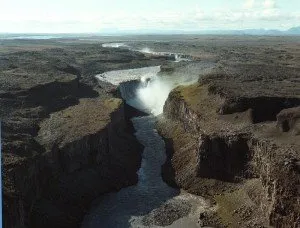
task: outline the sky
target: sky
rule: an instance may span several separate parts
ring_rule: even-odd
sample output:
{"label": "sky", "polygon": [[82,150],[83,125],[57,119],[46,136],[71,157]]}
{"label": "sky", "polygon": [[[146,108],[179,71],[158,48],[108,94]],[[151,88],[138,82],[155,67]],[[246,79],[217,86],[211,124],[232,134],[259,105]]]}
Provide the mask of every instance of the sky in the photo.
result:
{"label": "sky", "polygon": [[113,31],[124,31],[133,30],[137,31],[146,30],[180,30],[184,31],[213,30],[252,29],[276,29],[283,30],[300,25],[300,0],[190,0],[80,0],[0,0],[0,33],[93,33]]}

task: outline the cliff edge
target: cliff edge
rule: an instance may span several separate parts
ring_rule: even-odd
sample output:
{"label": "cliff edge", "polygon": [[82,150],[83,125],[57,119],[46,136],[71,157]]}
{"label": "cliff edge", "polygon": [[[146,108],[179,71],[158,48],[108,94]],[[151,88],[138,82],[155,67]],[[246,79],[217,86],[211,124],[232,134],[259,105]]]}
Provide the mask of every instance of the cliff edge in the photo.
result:
{"label": "cliff edge", "polygon": [[219,67],[212,72],[204,76],[194,85],[177,87],[169,95],[164,107],[164,114],[158,122],[159,132],[165,137],[168,153],[168,159],[164,165],[162,170],[165,181],[172,185],[176,185],[192,193],[208,197],[218,205],[215,222],[211,219],[212,215],[203,214],[199,217],[207,225],[238,227],[274,226],[279,227],[299,227],[300,223],[299,187],[300,175],[300,149],[299,114],[300,96],[299,71],[293,68],[251,64],[243,65],[239,64]]}
{"label": "cliff edge", "polygon": [[116,88],[112,84],[97,81],[94,76],[107,70],[130,68],[142,66],[156,65],[159,60],[144,56],[143,54],[127,50],[104,48],[99,43],[93,44],[64,44],[54,41],[50,44],[46,41],[3,41],[3,46],[0,51],[0,116],[2,123],[3,145],[2,149],[3,185],[3,227],[80,227],[82,219],[93,200],[102,194],[135,184],[137,180],[137,171],[140,165],[142,147],[133,136],[132,127],[126,110],[126,106],[121,99],[115,97]]}

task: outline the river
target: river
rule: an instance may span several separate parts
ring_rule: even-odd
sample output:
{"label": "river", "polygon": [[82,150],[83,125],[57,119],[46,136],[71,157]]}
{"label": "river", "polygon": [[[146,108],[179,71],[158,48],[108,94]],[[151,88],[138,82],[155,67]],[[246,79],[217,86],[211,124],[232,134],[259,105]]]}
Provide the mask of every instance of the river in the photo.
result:
{"label": "river", "polygon": [[[96,76],[101,80],[109,81],[113,84],[117,85],[121,84],[120,88],[123,99],[136,108],[148,112],[148,116],[132,118],[132,120],[136,133],[135,134],[140,143],[144,145],[144,151],[142,151],[142,160],[141,167],[138,172],[139,181],[136,185],[121,189],[120,191],[106,194],[94,201],[89,212],[85,217],[81,228],[98,228],[102,227],[107,228],[146,227],[200,227],[199,218],[200,213],[210,208],[210,205],[204,198],[190,194],[181,190],[169,187],[162,179],[161,174],[161,167],[166,158],[164,141],[158,133],[155,128],[156,115],[161,113],[164,102],[167,98],[168,93],[179,84],[186,84],[186,79],[180,80],[172,78],[172,83],[167,83],[166,80],[162,83],[157,75],[159,71],[159,66],[127,70],[113,71]],[[206,69],[208,65],[204,65],[199,68],[196,68],[194,73],[189,73],[189,83],[197,82],[199,75],[199,69]],[[163,90],[163,96],[155,90],[159,81],[158,89]],[[134,81],[135,83],[121,83],[127,81]],[[145,100],[143,97],[143,92],[147,95]],[[167,87],[161,88],[164,84],[168,84]]]}

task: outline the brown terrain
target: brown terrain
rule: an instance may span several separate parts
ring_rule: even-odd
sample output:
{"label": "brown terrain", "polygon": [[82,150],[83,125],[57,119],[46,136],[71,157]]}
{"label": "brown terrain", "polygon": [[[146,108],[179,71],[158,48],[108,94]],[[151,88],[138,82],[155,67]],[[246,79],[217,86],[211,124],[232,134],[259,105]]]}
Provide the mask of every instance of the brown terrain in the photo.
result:
{"label": "brown terrain", "polygon": [[[204,221],[204,225],[226,227],[300,227],[300,221],[300,133],[299,129],[300,83],[300,43],[279,45],[282,47],[264,47],[259,50],[255,48],[261,44],[258,40],[252,51],[247,43],[247,48],[238,46],[230,51],[221,52],[214,70],[200,77],[199,82],[193,85],[184,87],[178,87],[171,92],[164,106],[164,114],[158,122],[158,129],[165,138],[168,149],[168,159],[163,168],[163,178],[170,184],[184,189],[192,193],[208,197],[218,206],[217,214],[203,214],[199,217]],[[177,72],[175,67],[171,72]],[[207,56],[213,56],[210,52]]]}
{"label": "brown terrain", "polygon": [[116,98],[116,87],[109,84],[97,82],[95,75],[109,70],[156,65],[162,60],[152,59],[140,53],[125,50],[102,48],[101,43],[85,44],[73,44],[70,40],[68,45],[53,41],[46,41],[42,44],[38,41],[9,41],[3,41],[0,50],[0,114],[2,121],[2,150],[4,218],[4,227],[79,227],[84,214],[92,200],[103,193],[116,190],[137,182],[137,171],[140,165],[141,155],[141,146],[132,134],[132,127],[129,119],[134,110],[129,115],[124,113],[124,108],[128,109],[121,99]]}
{"label": "brown terrain", "polygon": [[[0,41],[0,116],[2,120],[2,159],[4,214],[4,227],[79,227],[89,205],[98,196],[136,183],[141,159],[141,146],[132,134],[133,130],[128,119],[138,112],[127,106],[120,98],[115,86],[96,80],[95,75],[109,70],[161,65],[162,72],[172,76],[191,66],[206,61],[215,63],[214,69],[209,72],[199,72],[199,80],[196,84],[176,87],[169,95],[164,107],[164,114],[158,117],[157,128],[166,141],[168,159],[162,168],[163,179],[172,186],[179,187],[189,192],[209,198],[219,208],[215,211],[199,214],[203,226],[228,227],[300,227],[300,41],[298,37],[188,36],[149,36],[102,38],[97,41],[62,40],[36,41]],[[168,57],[147,55],[131,50],[100,47],[107,40],[125,42],[137,49],[147,46],[155,51],[181,53],[193,61],[176,64],[168,62]]]}

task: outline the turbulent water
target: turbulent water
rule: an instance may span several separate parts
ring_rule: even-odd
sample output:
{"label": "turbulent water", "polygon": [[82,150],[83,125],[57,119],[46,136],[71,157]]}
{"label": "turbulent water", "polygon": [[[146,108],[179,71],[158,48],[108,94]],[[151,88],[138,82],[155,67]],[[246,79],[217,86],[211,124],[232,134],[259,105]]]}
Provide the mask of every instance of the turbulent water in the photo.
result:
{"label": "turbulent water", "polygon": [[128,104],[143,111],[154,115],[158,115],[162,113],[164,104],[171,90],[180,85],[188,85],[196,82],[199,78],[199,74],[204,73],[212,69],[214,65],[212,63],[205,62],[201,63],[189,63],[188,66],[184,65],[180,68],[177,69],[177,72],[171,75],[165,74],[158,75],[161,66],[147,67],[134,69],[110,71],[95,76],[100,80],[109,82],[115,85],[120,85],[121,96],[126,100]]}
{"label": "turbulent water", "polygon": [[96,75],[96,77],[100,80],[104,81],[109,82],[114,85],[119,85],[119,84],[127,81],[138,80],[144,81],[149,78],[155,77],[160,70],[160,66],[154,66],[152,67],[148,67],[132,69],[111,71]]}
{"label": "turbulent water", "polygon": [[125,48],[131,50],[153,55],[160,56],[173,56],[175,60],[175,62],[186,61],[191,61],[191,57],[180,53],[166,52],[161,52],[155,51],[147,47],[141,48],[135,48],[128,45],[124,43],[105,43],[101,45],[103,46],[101,47],[119,48]]}
{"label": "turbulent water", "polygon": [[145,48],[143,48],[136,51],[140,51],[140,52],[154,55],[163,56],[174,56],[175,62],[186,61],[191,61],[191,59],[187,56],[183,54],[178,53],[166,52],[160,52],[154,51],[147,47]]}
{"label": "turbulent water", "polygon": [[164,104],[167,99],[169,94],[171,90],[180,85],[188,85],[197,82],[199,78],[199,74],[209,70],[214,66],[210,63],[206,63],[196,64],[190,63],[187,65],[183,65],[181,69],[179,68],[177,73],[171,75],[165,74],[155,75],[145,82],[141,83],[141,85],[136,91],[136,95],[134,99],[140,104],[142,104],[150,113],[154,115],[158,115],[162,113]]}
{"label": "turbulent water", "polygon": [[104,43],[106,44],[102,44],[102,47],[119,48],[120,47],[128,47],[126,44],[122,43]]}
{"label": "turbulent water", "polygon": [[139,181],[137,185],[121,189],[119,192],[106,194],[101,197],[94,202],[92,208],[83,221],[82,228],[90,228],[109,227],[113,228],[138,227],[200,227],[199,220],[199,214],[211,206],[204,199],[170,187],[162,180],[161,173],[161,167],[166,158],[165,153],[165,145],[163,140],[155,129],[155,116],[162,113],[164,103],[170,91],[178,85],[192,83],[197,81],[200,72],[212,66],[206,64],[196,65],[191,64],[191,68],[183,68],[177,75],[167,76],[158,75],[160,66],[107,72],[96,77],[100,80],[104,80],[116,85],[120,85],[121,96],[131,105],[150,114],[149,116],[132,118],[132,121],[136,132],[135,134],[140,143],[144,145],[141,167],[138,172]]}

